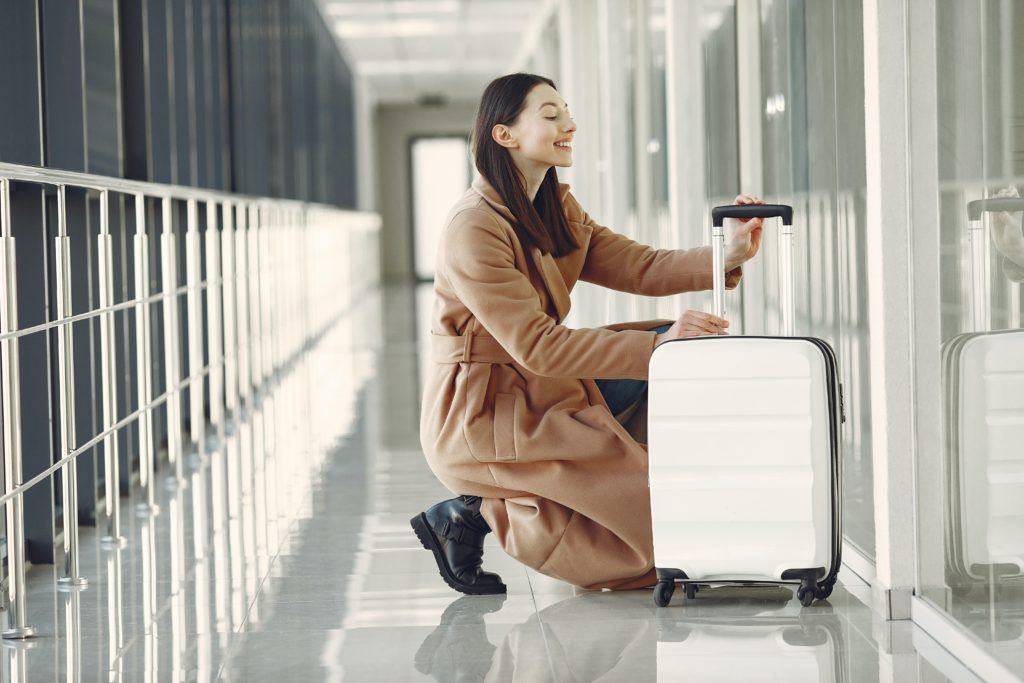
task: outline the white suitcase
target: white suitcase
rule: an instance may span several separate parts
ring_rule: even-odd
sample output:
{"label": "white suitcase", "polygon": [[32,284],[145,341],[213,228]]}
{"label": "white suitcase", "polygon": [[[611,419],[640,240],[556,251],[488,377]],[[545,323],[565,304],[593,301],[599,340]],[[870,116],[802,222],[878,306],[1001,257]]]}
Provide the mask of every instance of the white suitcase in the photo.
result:
{"label": "white suitcase", "polygon": [[658,606],[668,605],[677,581],[685,585],[688,599],[696,595],[698,584],[736,583],[759,584],[799,583],[798,596],[804,606],[831,593],[841,561],[841,444],[842,398],[835,353],[822,339],[793,336],[792,208],[784,205],[717,206],[713,211],[714,283],[715,315],[724,314],[724,218],[783,217],[780,256],[784,337],[727,336],[680,339],[659,345],[652,354],[649,373],[648,422],[649,472],[657,585],[653,595]]}
{"label": "white suitcase", "polygon": [[1016,198],[993,198],[968,203],[973,332],[957,336],[944,345],[943,366],[947,446],[947,499],[951,505],[946,527],[947,582],[954,591],[965,592],[973,584],[1024,577],[1024,447],[1024,331],[1020,329],[1020,283],[1008,282],[1010,312],[1007,330],[991,331],[990,253],[983,217],[987,211],[1024,211],[1024,200]]}

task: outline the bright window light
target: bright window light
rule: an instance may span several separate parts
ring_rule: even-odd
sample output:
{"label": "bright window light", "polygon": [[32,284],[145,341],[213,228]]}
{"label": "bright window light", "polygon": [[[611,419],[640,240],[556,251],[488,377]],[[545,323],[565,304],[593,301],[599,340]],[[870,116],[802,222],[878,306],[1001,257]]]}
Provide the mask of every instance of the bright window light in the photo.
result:
{"label": "bright window light", "polygon": [[445,137],[441,138],[422,138],[413,142],[412,150],[413,206],[413,224],[415,248],[415,266],[417,278],[427,279],[434,278],[436,252],[447,214],[468,188],[470,183],[470,166],[467,140],[462,137]]}

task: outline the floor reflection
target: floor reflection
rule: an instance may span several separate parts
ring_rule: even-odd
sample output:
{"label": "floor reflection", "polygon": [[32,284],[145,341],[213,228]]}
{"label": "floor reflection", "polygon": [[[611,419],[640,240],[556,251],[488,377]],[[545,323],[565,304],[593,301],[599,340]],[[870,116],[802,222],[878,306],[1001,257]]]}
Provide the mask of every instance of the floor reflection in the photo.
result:
{"label": "floor reflection", "polygon": [[485,617],[499,611],[506,596],[463,596],[446,607],[436,628],[427,635],[414,655],[415,670],[439,681],[483,681],[487,680],[572,681],[620,680],[641,681],[691,680],[710,681],[844,680],[849,668],[844,661],[851,649],[843,633],[849,628],[827,603],[814,610],[799,610],[788,589],[707,589],[708,595],[678,608],[661,609],[641,603],[650,597],[644,591],[630,594],[584,593],[552,604],[509,629],[497,645],[489,640]]}

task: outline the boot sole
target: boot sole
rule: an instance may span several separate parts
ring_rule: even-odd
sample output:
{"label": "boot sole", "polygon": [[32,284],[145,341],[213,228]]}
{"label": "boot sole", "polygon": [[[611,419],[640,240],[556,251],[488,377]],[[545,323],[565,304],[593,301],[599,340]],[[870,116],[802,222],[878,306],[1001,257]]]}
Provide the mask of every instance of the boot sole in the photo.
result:
{"label": "boot sole", "polygon": [[507,587],[503,584],[485,587],[476,586],[459,581],[451,570],[444,555],[439,541],[427,521],[424,512],[411,519],[410,523],[423,548],[432,552],[438,567],[440,575],[449,586],[459,592],[470,595],[480,595],[503,594],[507,592]]}

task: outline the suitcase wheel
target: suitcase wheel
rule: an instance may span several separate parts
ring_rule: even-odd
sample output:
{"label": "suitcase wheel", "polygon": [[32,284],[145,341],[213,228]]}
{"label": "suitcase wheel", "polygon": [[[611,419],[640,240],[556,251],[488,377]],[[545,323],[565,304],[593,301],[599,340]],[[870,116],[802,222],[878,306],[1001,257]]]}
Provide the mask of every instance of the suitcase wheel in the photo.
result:
{"label": "suitcase wheel", "polygon": [[819,586],[815,592],[815,597],[819,600],[823,600],[829,597],[832,593],[834,584],[828,584]]}
{"label": "suitcase wheel", "polygon": [[815,589],[813,586],[801,585],[798,591],[798,598],[803,606],[810,606],[815,599]]}
{"label": "suitcase wheel", "polygon": [[674,592],[675,586],[674,580],[668,580],[666,581],[659,581],[654,588],[653,594],[655,604],[659,607],[667,607]]}
{"label": "suitcase wheel", "polygon": [[696,595],[699,590],[697,584],[687,583],[685,587],[686,591],[686,596],[688,600],[692,600],[696,598]]}

